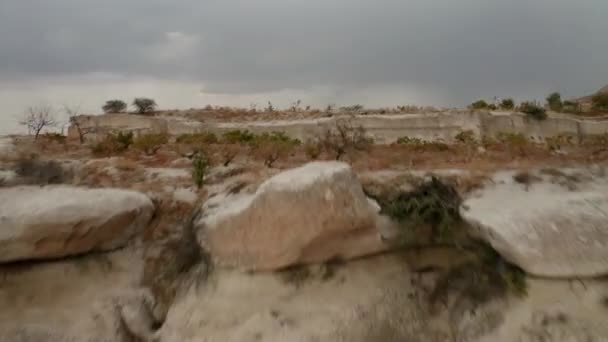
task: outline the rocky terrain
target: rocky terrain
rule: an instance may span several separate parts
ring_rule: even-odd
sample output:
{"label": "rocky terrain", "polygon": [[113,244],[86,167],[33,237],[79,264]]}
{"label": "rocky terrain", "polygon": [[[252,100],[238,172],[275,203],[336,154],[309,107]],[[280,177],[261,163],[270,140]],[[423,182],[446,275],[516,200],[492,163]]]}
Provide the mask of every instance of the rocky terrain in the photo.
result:
{"label": "rocky terrain", "polygon": [[109,135],[100,142],[56,141],[52,136],[0,138],[0,341],[209,341],[303,341],[523,341],[608,341],[608,162],[607,143],[601,138],[573,142],[561,136],[535,142],[514,133],[490,140],[465,132],[448,144],[403,137],[394,145],[373,144],[357,127],[337,127],[338,134],[328,133],[317,141],[300,141],[278,134],[227,133],[214,138],[203,132],[166,138],[141,135],[123,146],[124,136]]}

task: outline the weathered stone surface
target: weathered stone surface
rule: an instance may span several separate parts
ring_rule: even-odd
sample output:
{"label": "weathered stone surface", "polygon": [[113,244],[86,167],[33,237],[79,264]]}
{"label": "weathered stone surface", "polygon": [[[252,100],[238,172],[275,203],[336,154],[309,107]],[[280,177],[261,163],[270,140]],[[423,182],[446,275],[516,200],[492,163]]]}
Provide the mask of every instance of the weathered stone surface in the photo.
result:
{"label": "weathered stone surface", "polygon": [[89,189],[63,186],[45,187],[24,186],[0,189],[0,262],[8,262],[20,260],[55,258],[95,251],[111,250],[123,246],[149,222],[154,210],[154,205],[148,197],[140,193],[115,189]]}
{"label": "weathered stone surface", "polygon": [[296,264],[322,262],[336,258],[347,259],[381,251],[387,247],[381,241],[378,224],[379,207],[365,196],[358,179],[347,164],[336,162],[316,162],[278,174],[266,181],[252,194],[223,194],[212,197],[203,208],[204,214],[198,222],[199,240],[218,264],[246,269],[263,270],[278,269]]}
{"label": "weathered stone surface", "polygon": [[608,185],[603,180],[576,181],[571,177],[568,185],[556,179],[535,175],[531,184],[519,184],[509,177],[477,192],[474,197],[465,201],[461,211],[463,217],[477,228],[481,237],[487,241],[505,258],[531,274],[549,277],[577,277],[598,276],[608,274]]}

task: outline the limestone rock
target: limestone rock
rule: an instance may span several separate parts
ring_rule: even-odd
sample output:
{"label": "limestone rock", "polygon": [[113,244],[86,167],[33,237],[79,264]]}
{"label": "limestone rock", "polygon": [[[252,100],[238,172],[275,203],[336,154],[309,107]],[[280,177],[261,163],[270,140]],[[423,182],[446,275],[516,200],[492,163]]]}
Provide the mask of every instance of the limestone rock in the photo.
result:
{"label": "limestone rock", "polygon": [[535,175],[533,184],[520,184],[508,178],[477,192],[474,197],[466,200],[462,207],[461,214],[463,218],[477,228],[479,235],[493,246],[502,256],[531,274],[549,277],[590,277],[608,274],[608,184],[602,180],[582,181],[578,184],[566,183]]}
{"label": "limestone rock", "polygon": [[47,187],[24,186],[0,189],[0,262],[23,260],[55,258],[95,251],[112,250],[123,246],[149,222],[154,210],[154,205],[148,197],[137,192],[114,189],[89,189],[65,186]]}
{"label": "limestone rock", "polygon": [[365,196],[357,177],[347,164],[336,162],[315,162],[278,174],[264,182],[254,193],[221,194],[213,197],[203,207],[203,215],[197,223],[199,240],[215,261],[222,265],[252,270],[274,270],[296,264],[317,263],[339,258],[347,259],[382,251],[387,247],[381,241],[378,216],[379,207]]}

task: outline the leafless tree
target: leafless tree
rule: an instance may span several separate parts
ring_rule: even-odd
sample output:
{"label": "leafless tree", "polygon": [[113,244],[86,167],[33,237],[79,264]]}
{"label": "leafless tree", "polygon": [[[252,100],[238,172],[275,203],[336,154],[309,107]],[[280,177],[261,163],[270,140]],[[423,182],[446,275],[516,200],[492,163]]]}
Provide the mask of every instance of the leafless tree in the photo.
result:
{"label": "leafless tree", "polygon": [[85,140],[85,136],[94,131],[94,127],[82,127],[82,126],[78,119],[78,116],[81,115],[80,106],[74,106],[64,105],[63,109],[69,119],[69,123],[75,128],[78,134],[80,144],[83,144]]}
{"label": "leafless tree", "polygon": [[38,106],[34,106],[27,108],[23,118],[18,123],[27,127],[29,132],[34,132],[34,138],[36,141],[40,133],[45,127],[52,127],[56,125],[57,121],[55,120],[52,107],[48,105],[40,105]]}

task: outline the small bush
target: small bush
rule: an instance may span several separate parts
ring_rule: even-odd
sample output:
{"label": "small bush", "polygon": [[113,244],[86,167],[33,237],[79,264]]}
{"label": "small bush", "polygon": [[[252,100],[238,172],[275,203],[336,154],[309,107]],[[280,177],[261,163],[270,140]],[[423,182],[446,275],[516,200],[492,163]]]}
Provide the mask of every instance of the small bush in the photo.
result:
{"label": "small bush", "polygon": [[398,221],[402,227],[403,243],[409,243],[414,239],[413,230],[419,227],[427,225],[432,228],[432,234],[431,238],[432,242],[438,243],[449,242],[454,237],[452,230],[460,220],[459,209],[461,198],[453,187],[445,184],[433,177],[430,182],[424,183],[417,187],[414,191],[400,194],[395,199],[378,199],[383,214],[387,215]]}
{"label": "small bush", "polygon": [[255,135],[247,130],[231,130],[223,134],[223,142],[231,144],[248,144],[253,142],[255,138]]}
{"label": "small bush", "polygon": [[158,133],[154,133],[150,134],[144,134],[139,136],[134,140],[133,145],[136,149],[143,151],[147,155],[154,155],[162,146],[168,142],[168,137],[166,134]]}
{"label": "small bush", "polygon": [[63,168],[60,163],[52,160],[48,161],[38,159],[34,156],[29,158],[23,158],[17,161],[15,169],[15,173],[21,177],[25,178],[26,182],[30,184],[46,185],[47,184],[60,184],[70,182],[73,176],[72,172]]}
{"label": "small bush", "polygon": [[519,110],[524,113],[528,116],[534,119],[539,120],[545,120],[547,117],[546,110],[541,106],[537,103],[533,102],[524,102],[520,104]]}
{"label": "small bush", "polygon": [[489,107],[488,103],[484,100],[479,100],[475,102],[474,102],[469,106],[470,108],[475,110],[486,109]]}
{"label": "small bush", "polygon": [[547,104],[550,109],[551,110],[557,112],[561,112],[563,105],[560,93],[556,92],[555,92],[553,93],[552,93],[546,98]]}
{"label": "small bush", "polygon": [[107,134],[104,140],[92,146],[92,152],[95,154],[105,155],[109,155],[126,151],[133,143],[133,133],[131,132],[126,133],[122,132]]}
{"label": "small bush", "polygon": [[179,135],[176,140],[177,143],[190,144],[214,144],[219,141],[217,135],[212,132],[199,132],[201,133],[185,134]]}
{"label": "small bush", "polygon": [[109,100],[103,105],[102,110],[106,113],[121,113],[125,111],[127,107],[127,105],[124,101],[120,100]]}
{"label": "small bush", "polygon": [[592,102],[594,110],[605,112],[608,111],[608,93],[601,93],[594,95],[592,98]]}
{"label": "small bush", "polygon": [[476,143],[475,133],[471,130],[466,130],[459,133],[455,136],[455,140],[460,143],[471,145]]}
{"label": "small bush", "polygon": [[254,153],[260,156],[264,159],[264,164],[268,167],[272,167],[274,163],[280,158],[285,157],[293,147],[300,144],[299,140],[292,139],[282,132],[273,132],[271,133],[265,133],[255,136],[251,144],[254,148]]}
{"label": "small bush", "polygon": [[148,98],[135,98],[132,104],[136,109],[136,112],[140,114],[144,114],[153,112],[156,109],[157,105],[155,101],[155,100]]}
{"label": "small bush", "polygon": [[328,129],[320,139],[320,143],[324,148],[326,150],[335,155],[335,159],[338,160],[348,152],[359,151],[367,149],[373,142],[371,138],[367,136],[365,128],[362,126],[354,127],[349,120],[338,120],[332,130]]}
{"label": "small bush", "polygon": [[515,103],[513,99],[511,98],[505,98],[507,99],[503,99],[500,104],[500,108],[506,110],[510,110],[514,109],[515,105]]}
{"label": "small bush", "polygon": [[192,176],[195,183],[198,188],[202,188],[204,181],[206,175],[209,167],[209,163],[206,157],[201,155],[197,155],[193,158],[192,165],[193,169],[192,170]]}

